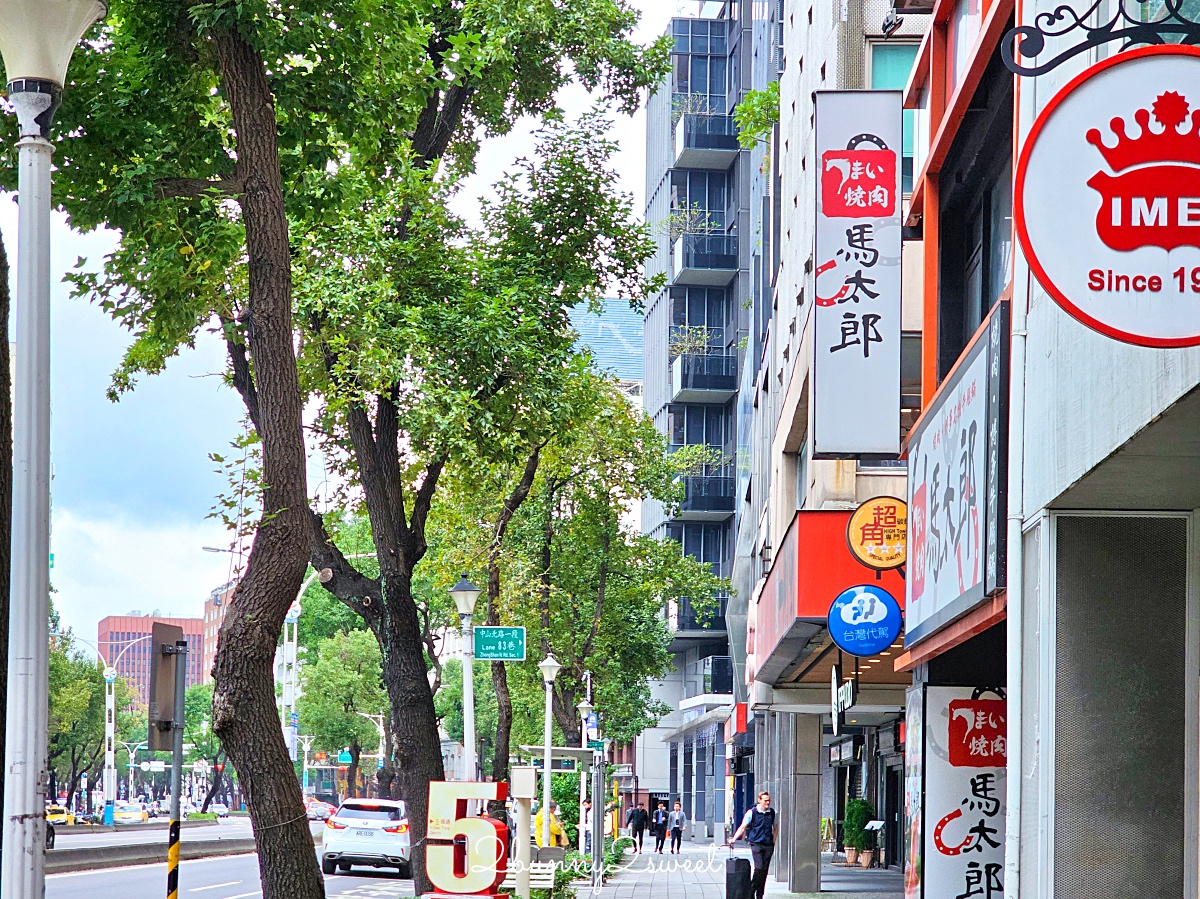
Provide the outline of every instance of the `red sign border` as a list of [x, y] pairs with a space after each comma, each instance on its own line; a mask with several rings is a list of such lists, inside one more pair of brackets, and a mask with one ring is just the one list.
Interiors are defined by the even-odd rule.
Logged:
[[1030, 268], [1048, 294], [1071, 316], [1099, 333], [1126, 343], [1153, 348], [1180, 348], [1200, 345], [1200, 333], [1188, 337], [1160, 338], [1126, 332], [1097, 320], [1083, 311], [1062, 292], [1048, 275], [1034, 251], [1026, 229], [1024, 202], [1025, 177], [1030, 157], [1042, 130], [1058, 106], [1074, 91], [1097, 74], [1127, 62], [1148, 57], [1165, 55], [1188, 56], [1200, 59], [1200, 47], [1187, 45], [1159, 45], [1138, 48], [1123, 52], [1095, 64], [1076, 76], [1055, 94], [1038, 116], [1023, 145], [1014, 179], [1013, 216], [1018, 238]]

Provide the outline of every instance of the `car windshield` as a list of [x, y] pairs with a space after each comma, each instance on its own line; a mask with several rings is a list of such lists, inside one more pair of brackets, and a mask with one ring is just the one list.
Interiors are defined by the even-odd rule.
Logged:
[[386, 806], [347, 804], [341, 807], [337, 813], [337, 817], [365, 820], [398, 821], [403, 818], [403, 809], [391, 806]]
[[141, 808], [136, 805], [125, 805], [117, 808], [117, 812], [128, 812], [141, 813]]

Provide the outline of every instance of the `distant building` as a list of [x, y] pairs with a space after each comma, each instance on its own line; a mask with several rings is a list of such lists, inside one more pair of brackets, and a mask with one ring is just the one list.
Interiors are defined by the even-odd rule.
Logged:
[[607, 298], [603, 310], [599, 315], [581, 307], [571, 312], [571, 321], [579, 336], [578, 345], [592, 353], [596, 368], [613, 376], [619, 381], [626, 393], [632, 397], [640, 397], [644, 368], [643, 336], [644, 320], [641, 313], [631, 308], [625, 299]]
[[101, 657], [108, 666], [110, 659], [117, 659], [115, 666], [118, 676], [137, 691], [140, 705], [148, 705], [148, 690], [151, 658], [154, 648], [150, 639], [152, 625], [157, 622], [178, 626], [182, 628], [190, 650], [188, 658], [188, 687], [203, 682], [203, 619], [163, 617], [156, 612], [146, 615], [135, 611], [123, 616], [109, 616], [99, 621], [97, 641]]
[[216, 655], [219, 632], [229, 608], [229, 603], [233, 595], [237, 582], [232, 581], [213, 590], [205, 601], [203, 621], [203, 645], [202, 678], [200, 682], [206, 684], [212, 681], [212, 670]]

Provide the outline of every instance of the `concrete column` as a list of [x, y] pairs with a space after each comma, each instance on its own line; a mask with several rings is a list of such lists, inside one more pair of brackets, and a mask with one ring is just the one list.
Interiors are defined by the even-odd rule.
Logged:
[[786, 872], [777, 867], [776, 879], [786, 879], [789, 891], [798, 893], [819, 892], [821, 888], [820, 822], [821, 792], [821, 721], [820, 715], [799, 714], [790, 716], [792, 725], [787, 729], [789, 745], [782, 747], [781, 759], [791, 768], [786, 774], [791, 807], [781, 811], [789, 826], [786, 838], [788, 842], [784, 856], [787, 860]]
[[726, 812], [728, 800], [727, 795], [727, 766], [726, 757], [727, 745], [722, 741], [718, 741], [714, 748], [714, 760], [713, 767], [715, 791], [713, 808], [714, 828], [713, 838], [716, 843], [723, 844], [733, 831], [726, 833], [726, 826], [728, 822]]

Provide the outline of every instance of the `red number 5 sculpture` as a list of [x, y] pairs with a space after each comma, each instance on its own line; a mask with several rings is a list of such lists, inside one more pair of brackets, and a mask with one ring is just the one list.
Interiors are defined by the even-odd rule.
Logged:
[[426, 865], [429, 878], [439, 893], [426, 894], [426, 899], [439, 896], [500, 896], [495, 891], [503, 881], [507, 868], [508, 846], [508, 829], [501, 821], [489, 818], [467, 817], [467, 801], [472, 800], [506, 800], [508, 793], [507, 783], [431, 782], [429, 788]]

